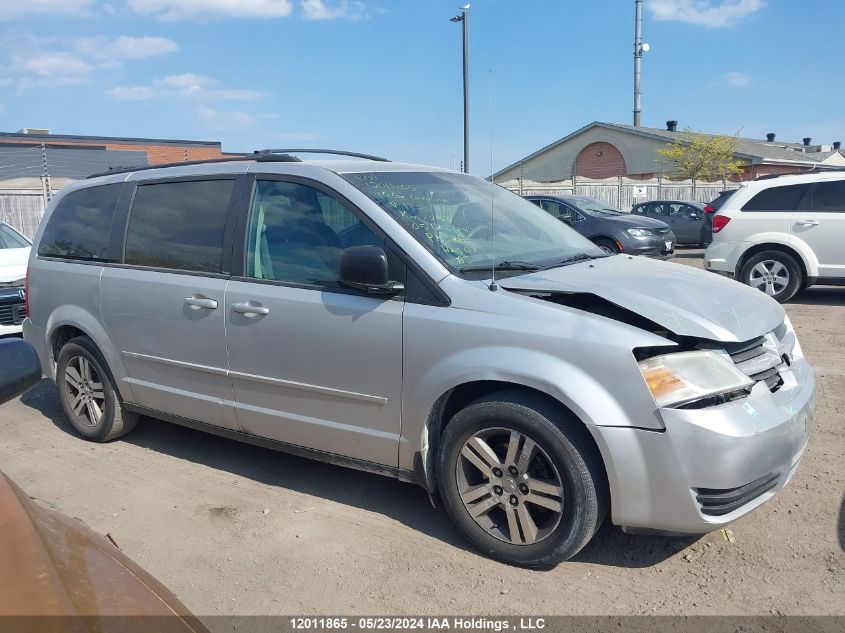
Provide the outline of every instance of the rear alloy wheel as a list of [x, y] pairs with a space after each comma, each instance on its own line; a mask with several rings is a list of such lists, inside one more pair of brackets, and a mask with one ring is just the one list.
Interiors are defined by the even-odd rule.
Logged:
[[800, 267], [793, 257], [781, 251], [766, 251], [753, 256], [742, 266], [741, 279], [744, 283], [765, 293], [781, 303], [788, 301], [800, 290], [804, 281], [802, 272]]
[[526, 567], [546, 567], [571, 558], [589, 542], [604, 518], [608, 503], [607, 482], [601, 458], [583, 426], [552, 401], [539, 395], [517, 391], [505, 391], [488, 395], [459, 410], [446, 426], [440, 441], [437, 463], [440, 495], [453, 521], [476, 548], [495, 559]]
[[130, 432], [136, 425], [140, 417], [137, 413], [126, 411], [121, 402], [110, 373], [99, 350], [90, 338], [82, 336], [69, 341], [61, 348], [57, 360], [56, 382], [60, 400], [65, 413], [75, 430], [86, 439], [99, 442], [109, 441]]
[[615, 243], [611, 240], [603, 238], [599, 238], [593, 242], [603, 251], [608, 254], [614, 255], [619, 253], [620, 251]]

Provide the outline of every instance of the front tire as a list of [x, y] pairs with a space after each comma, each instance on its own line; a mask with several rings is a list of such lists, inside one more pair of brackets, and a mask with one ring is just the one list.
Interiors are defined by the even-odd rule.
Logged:
[[86, 439], [97, 442], [110, 441], [128, 433], [135, 428], [140, 415], [125, 410], [117, 392], [112, 376], [102, 355], [90, 338], [83, 336], [73, 339], [64, 345], [58, 354], [56, 381], [61, 404], [65, 413], [75, 430]]
[[479, 551], [503, 562], [526, 567], [547, 567], [571, 558], [590, 541], [605, 517], [608, 501], [606, 477], [601, 460], [585, 429], [543, 397], [512, 391], [488, 395], [460, 410], [448, 424], [441, 439], [438, 457], [438, 480], [441, 497], [450, 516], [462, 532]]
[[790, 255], [781, 251], [773, 250], [759, 253], [753, 256], [744, 264], [740, 273], [740, 278], [743, 283], [764, 292], [780, 303], [784, 303], [792, 298], [801, 288], [804, 282], [804, 276], [801, 268], [797, 261]]
[[593, 241], [601, 250], [608, 254], [612, 255], [620, 253], [620, 251], [617, 246], [612, 240], [604, 238], [599, 238]]

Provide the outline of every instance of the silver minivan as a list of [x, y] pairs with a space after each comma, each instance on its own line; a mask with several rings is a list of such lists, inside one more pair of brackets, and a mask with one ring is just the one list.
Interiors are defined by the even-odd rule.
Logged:
[[37, 234], [29, 265], [25, 336], [38, 350], [45, 374], [55, 379], [63, 408], [78, 434], [93, 441], [107, 441], [129, 432], [144, 415], [246, 441], [392, 476], [424, 486], [478, 550], [505, 562], [543, 567], [570, 558], [588, 543], [609, 512], [612, 522], [630, 532], [703, 533], [722, 527], [769, 499], [793, 477], [810, 435], [815, 378], [782, 306], [758, 291], [692, 268], [625, 255], [609, 255], [536, 206], [485, 180], [450, 171], [375, 159], [304, 161], [277, 150], [245, 158], [113, 173], [67, 186], [53, 199]]

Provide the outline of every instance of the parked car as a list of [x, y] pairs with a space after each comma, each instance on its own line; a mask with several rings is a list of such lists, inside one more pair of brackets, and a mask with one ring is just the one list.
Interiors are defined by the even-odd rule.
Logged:
[[679, 244], [706, 246], [711, 241], [712, 221], [712, 215], [707, 209], [708, 205], [702, 203], [690, 201], [658, 200], [633, 205], [631, 215], [643, 216], [662, 221], [668, 224], [675, 236]]
[[378, 160], [301, 161], [269, 150], [252, 158], [119, 172], [66, 186], [52, 201], [39, 229], [29, 267], [29, 313], [24, 336], [36, 346], [45, 372], [56, 380], [63, 409], [80, 436], [106, 442], [130, 431], [143, 414], [248, 442], [414, 481], [438, 496], [455, 523], [480, 552], [514, 564], [542, 567], [574, 556], [593, 536], [607, 514], [625, 530], [700, 534], [723, 527], [768, 500], [792, 478], [807, 442], [816, 381], [782, 307], [761, 293], [701, 271], [645, 258], [609, 255], [561, 221], [501, 187], [463, 173]]
[[0, 336], [11, 334], [19, 334], [21, 330], [21, 324], [25, 316], [25, 279], [27, 263], [30, 253], [31, 243], [22, 235], [7, 224], [0, 222]]
[[835, 171], [761, 179], [745, 184], [724, 199], [713, 220], [713, 242], [706, 251], [704, 263], [707, 270], [731, 276], [752, 287], [757, 288], [781, 302], [789, 301], [799, 290], [815, 284], [845, 285], [845, 188], [845, 171]]
[[[207, 633], [205, 628], [170, 591], [121, 552], [114, 543], [94, 532], [84, 524], [27, 495], [7, 476], [0, 471], [0, 612], [7, 631], [69, 631], [132, 630], [136, 629], [114, 617], [113, 626], [99, 619], [105, 616], [124, 616], [157, 618], [153, 627], [156, 631]], [[29, 389], [41, 380], [42, 374], [37, 354], [31, 345], [24, 340], [9, 339], [0, 341], [0, 405]], [[39, 624], [33, 620], [34, 615], [41, 619]]]
[[525, 198], [539, 206], [554, 217], [570, 225], [579, 233], [589, 239], [606, 253], [611, 254], [622, 253], [634, 255], [642, 255], [658, 259], [670, 259], [674, 257], [675, 237], [666, 222], [642, 217], [635, 217], [621, 211], [599, 200], [584, 196], [572, 196], [530, 195]]

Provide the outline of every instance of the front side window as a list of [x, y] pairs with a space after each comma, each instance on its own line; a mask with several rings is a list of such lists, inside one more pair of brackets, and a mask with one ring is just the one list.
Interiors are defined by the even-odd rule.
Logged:
[[136, 265], [197, 272], [222, 273], [222, 257], [227, 214], [234, 184], [234, 180], [209, 180], [161, 183], [138, 186], [130, 214], [125, 247], [125, 263]]
[[339, 288], [338, 267], [342, 250], [349, 247], [367, 245], [385, 248], [385, 240], [380, 237], [353, 212], [336, 199], [312, 187], [298, 183], [258, 180], [256, 184], [250, 211], [248, 234], [246, 271], [248, 277], [331, 288]]
[[568, 221], [572, 221], [572, 214], [569, 208], [559, 202], [548, 200], [543, 200], [541, 205], [543, 209], [559, 220]]
[[0, 223], [0, 249], [26, 248], [30, 246], [30, 244], [25, 238], [10, 227]]
[[845, 179], [840, 181], [822, 182], [816, 184], [813, 194], [812, 205], [812, 210], [822, 212], [836, 212], [845, 213]]
[[551, 265], [574, 256], [602, 256], [602, 251], [588, 240], [534, 204], [501, 187], [471, 176], [446, 172], [367, 172], [343, 174], [345, 178], [387, 212], [412, 236], [452, 271], [507, 262], [519, 262], [523, 264]]
[[785, 212], [793, 212], [801, 209], [803, 201], [807, 196], [810, 188], [810, 184], [801, 184], [766, 188], [757, 194], [742, 207], [742, 211], [760, 212], [764, 211]]
[[49, 218], [39, 245], [38, 255], [90, 261], [107, 261], [110, 234], [115, 210], [123, 185], [119, 183], [82, 189], [67, 194], [61, 199]]

